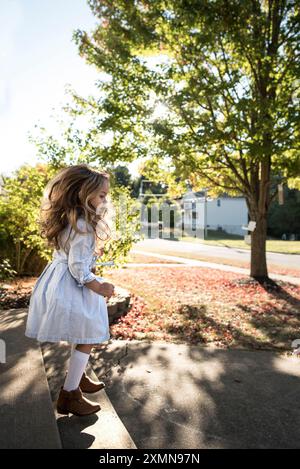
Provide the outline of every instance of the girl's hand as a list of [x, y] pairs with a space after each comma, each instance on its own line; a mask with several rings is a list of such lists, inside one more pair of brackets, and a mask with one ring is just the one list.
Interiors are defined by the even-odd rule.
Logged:
[[108, 298], [109, 299], [114, 293], [114, 285], [108, 282], [99, 282], [99, 294]]

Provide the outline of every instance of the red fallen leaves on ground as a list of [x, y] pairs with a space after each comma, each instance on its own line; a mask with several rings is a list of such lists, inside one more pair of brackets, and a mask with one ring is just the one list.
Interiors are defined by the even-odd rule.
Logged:
[[[291, 341], [300, 338], [300, 287], [280, 281], [272, 285], [265, 286], [245, 276], [235, 273], [199, 267], [140, 267], [107, 271], [105, 276], [115, 284], [130, 290], [132, 294], [130, 311], [111, 326], [112, 336], [116, 338], [161, 340], [212, 344], [222, 347], [237, 347], [291, 350]], [[0, 289], [0, 305], [4, 308], [26, 307], [36, 278], [14, 280]]]
[[132, 306], [129, 312], [112, 325], [112, 335], [121, 338], [144, 338], [197, 343], [211, 343], [223, 347], [237, 347], [291, 350], [291, 341], [300, 337], [300, 287], [281, 281], [268, 285], [262, 285], [254, 280], [236, 273], [198, 267], [160, 267], [151, 268], [135, 267], [137, 268], [110, 270], [105, 276], [114, 283], [130, 290], [133, 294], [131, 302]]

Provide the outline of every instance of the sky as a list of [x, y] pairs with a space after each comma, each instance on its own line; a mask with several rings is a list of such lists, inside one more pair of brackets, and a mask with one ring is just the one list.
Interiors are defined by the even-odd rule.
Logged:
[[[85, 63], [84, 59], [79, 56], [76, 45], [72, 40], [72, 34], [75, 29], [81, 29], [89, 31], [95, 27], [96, 20], [85, 0], [0, 0], [0, 14], [1, 20], [0, 39], [1, 43], [0, 54], [1, 67], [0, 80], [0, 173], [9, 175], [23, 163], [35, 164], [38, 160], [35, 147], [28, 139], [28, 132], [34, 132], [35, 123], [51, 129], [51, 115], [56, 114], [67, 99], [65, 89], [67, 83], [81, 95], [91, 94], [95, 80], [99, 78], [99, 72], [93, 67]], [[133, 176], [137, 175], [136, 165], [132, 163], [129, 168]]]

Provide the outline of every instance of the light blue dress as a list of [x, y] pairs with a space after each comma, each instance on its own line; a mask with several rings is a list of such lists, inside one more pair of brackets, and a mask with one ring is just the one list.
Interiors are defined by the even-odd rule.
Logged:
[[70, 237], [64, 249], [54, 250], [52, 261], [48, 263], [35, 284], [31, 296], [25, 334], [27, 337], [34, 338], [41, 342], [47, 341], [52, 342], [64, 341], [77, 344], [99, 344], [110, 339], [108, 312], [105, 298], [83, 285], [93, 279], [104, 281], [103, 277], [97, 276], [90, 271], [95, 265], [98, 256], [94, 255], [95, 243], [95, 235], [90, 226], [83, 218], [79, 218], [77, 222], [78, 229], [89, 232], [85, 234], [76, 233], [69, 224], [60, 234], [60, 246], [63, 246], [70, 232]]

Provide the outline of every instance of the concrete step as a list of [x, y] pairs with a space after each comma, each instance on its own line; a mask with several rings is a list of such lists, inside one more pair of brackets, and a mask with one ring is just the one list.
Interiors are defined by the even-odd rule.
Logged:
[[[70, 345], [65, 342], [61, 342], [58, 344], [44, 343], [42, 346], [46, 371], [53, 402], [53, 408], [55, 413], [60, 434], [63, 448], [70, 449], [76, 448], [87, 449], [134, 449], [137, 447], [117, 414], [108, 397], [104, 389], [92, 395], [86, 395], [87, 398], [100, 404], [101, 410], [96, 414], [84, 417], [80, 417], [69, 414], [69, 416], [60, 415], [56, 411], [56, 401], [60, 388], [63, 384], [71, 350]], [[89, 365], [87, 372], [91, 377], [97, 378], [92, 369]]]
[[1, 391], [0, 398], [0, 448], [4, 449], [56, 449], [61, 448], [61, 442], [53, 411], [50, 393], [44, 367], [43, 358], [38, 342], [25, 337], [25, 322], [27, 315], [27, 309], [0, 310], [0, 338], [6, 344], [6, 363], [0, 363], [0, 387]]
[[98, 359], [97, 354], [93, 354], [93, 364], [96, 375], [106, 378], [108, 396], [139, 449], [192, 449], [234, 449], [257, 448], [261, 449], [280, 448], [300, 448], [300, 408], [299, 404], [300, 386], [300, 358], [269, 351], [237, 349], [226, 349], [198, 344], [174, 343], [162, 341], [140, 340], [119, 340], [113, 342], [110, 347], [106, 347]]

